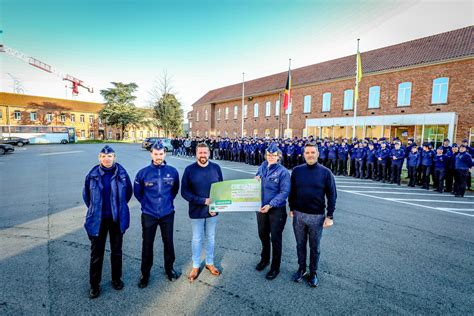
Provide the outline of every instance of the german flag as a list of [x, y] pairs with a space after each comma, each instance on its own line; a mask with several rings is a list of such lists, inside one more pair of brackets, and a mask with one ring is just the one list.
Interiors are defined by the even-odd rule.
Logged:
[[292, 82], [291, 75], [291, 69], [289, 69], [288, 72], [288, 76], [284, 94], [284, 110], [286, 111], [288, 108], [291, 101], [291, 80]]

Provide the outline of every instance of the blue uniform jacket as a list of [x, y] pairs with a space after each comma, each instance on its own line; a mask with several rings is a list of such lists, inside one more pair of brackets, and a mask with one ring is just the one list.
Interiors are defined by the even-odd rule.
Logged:
[[366, 156], [366, 149], [364, 147], [360, 147], [356, 149], [355, 150], [355, 159], [360, 161], [365, 160]]
[[422, 166], [432, 166], [433, 164], [433, 159], [436, 154], [435, 153], [433, 150], [429, 150], [427, 151], [423, 150], [421, 154], [422, 158], [422, 163], [421, 161]]
[[367, 156], [366, 161], [369, 162], [375, 162], [376, 160], [376, 152], [375, 148], [371, 150], [370, 149], [366, 151]]
[[[385, 149], [380, 148], [376, 153], [376, 157], [379, 162], [383, 164], [387, 163], [387, 161], [389, 158], [390, 153], [390, 149], [387, 147], [385, 147]], [[380, 160], [378, 159], [381, 158]]]
[[407, 167], [413, 167], [417, 168], [420, 166], [421, 162], [421, 155], [418, 151], [414, 153], [411, 151], [410, 151], [407, 158]]
[[458, 170], [467, 170], [473, 166], [472, 158], [470, 154], [467, 153], [467, 151], [463, 153], [458, 153], [458, 154], [455, 158], [455, 169]]
[[349, 153], [349, 149], [346, 145], [345, 147], [340, 146], [338, 149], [338, 158], [341, 159], [347, 160], [347, 158]]
[[286, 205], [286, 201], [290, 192], [291, 182], [289, 173], [287, 169], [279, 163], [271, 165], [268, 169], [268, 162], [264, 161], [260, 166], [257, 172], [256, 176], [260, 176], [261, 180], [261, 193], [262, 207], [268, 204], [273, 207], [282, 207]]
[[330, 146], [328, 148], [328, 158], [331, 159], [337, 159], [338, 146], [334, 145]]
[[[394, 149], [391, 150], [390, 159], [394, 165], [395, 164], [402, 165], [404, 161], [405, 155], [406, 157], [405, 150], [401, 148], [398, 149], [398, 150], [394, 148]], [[392, 158], [395, 157], [395, 159]]]
[[158, 166], [152, 163], [148, 166], [140, 170], [137, 174], [134, 183], [134, 195], [141, 204], [141, 209], [143, 213], [156, 218], [161, 218], [168, 215], [174, 211], [174, 206], [173, 202], [179, 190], [179, 176], [177, 170], [164, 162], [162, 165]]
[[320, 155], [318, 156], [322, 159], [326, 159], [328, 154], [328, 147], [325, 145], [324, 145], [319, 148], [319, 153]]
[[437, 169], [446, 169], [449, 159], [446, 154], [442, 154], [440, 155], [436, 155], [433, 160], [434, 160], [434, 168]]
[[[85, 229], [90, 236], [98, 236], [102, 217], [102, 188], [101, 177], [103, 173], [98, 164], [90, 170], [86, 177], [83, 192], [83, 200], [88, 208], [84, 225]], [[111, 179], [111, 198], [112, 216], [114, 221], [118, 221], [120, 225], [120, 229], [122, 234], [128, 229], [130, 222], [130, 216], [128, 202], [132, 196], [132, 185], [129, 177], [126, 171], [120, 164], [116, 163], [117, 169]]]

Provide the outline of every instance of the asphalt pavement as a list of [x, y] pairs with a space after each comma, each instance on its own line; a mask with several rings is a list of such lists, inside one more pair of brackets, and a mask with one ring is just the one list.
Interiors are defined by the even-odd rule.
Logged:
[[[255, 212], [219, 214], [216, 238], [216, 264], [222, 271], [221, 277], [213, 277], [205, 269], [194, 283], [190, 284], [185, 276], [191, 269], [191, 227], [186, 203], [179, 194], [176, 200], [175, 235], [176, 269], [184, 274], [175, 282], [168, 281], [164, 276], [162, 243], [158, 232], [155, 244], [155, 259], [149, 286], [145, 289], [137, 288], [141, 258], [140, 206], [134, 197], [130, 202], [131, 225], [124, 237], [123, 253], [125, 289], [115, 292], [110, 283], [110, 262], [108, 249], [105, 257], [100, 297], [94, 300], [88, 299], [90, 243], [83, 226], [86, 209], [81, 196], [85, 175], [96, 163], [101, 144], [29, 145], [0, 158], [0, 315], [155, 314], [185, 314], [200, 315], [217, 314], [236, 315], [295, 314], [299, 315], [356, 314], [439, 314], [473, 315], [474, 307], [474, 197], [471, 192], [461, 199], [447, 194], [345, 177], [336, 177], [338, 193], [334, 226], [324, 231], [319, 273], [320, 285], [315, 290], [304, 283], [296, 284], [290, 280], [297, 267], [296, 247], [290, 217], [287, 222], [284, 233], [281, 273], [274, 281], [265, 280], [265, 272], [256, 272], [255, 267], [261, 257]], [[120, 162], [133, 179], [138, 170], [150, 163], [149, 154], [138, 145], [113, 144]], [[239, 163], [219, 161], [225, 180], [253, 177], [257, 167]], [[191, 158], [173, 157], [169, 153], [166, 161], [182, 174], [186, 166], [195, 161]]]

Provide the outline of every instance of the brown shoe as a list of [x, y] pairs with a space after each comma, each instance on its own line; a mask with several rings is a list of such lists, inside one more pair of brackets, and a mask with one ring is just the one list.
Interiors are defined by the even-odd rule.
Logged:
[[188, 279], [191, 283], [192, 282], [196, 279], [197, 279], [197, 278], [199, 274], [199, 268], [192, 268], [192, 269], [189, 275], [188, 274]]
[[219, 276], [220, 275], [220, 271], [213, 265], [205, 265], [205, 267], [211, 274], [215, 276]]

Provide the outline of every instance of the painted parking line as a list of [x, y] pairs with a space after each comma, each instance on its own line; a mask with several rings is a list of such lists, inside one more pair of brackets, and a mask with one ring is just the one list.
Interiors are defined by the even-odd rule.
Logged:
[[[442, 197], [442, 195], [438, 193], [437, 194], [433, 193], [425, 193], [407, 192], [403, 192], [383, 191], [374, 191], [354, 190], [339, 190], [341, 191], [351, 193], [362, 193], [381, 194], [389, 194], [408, 195], [421, 195], [438, 197]], [[474, 196], [464, 196], [464, 198], [474, 198]]]
[[385, 189], [394, 190], [392, 189], [399, 190], [418, 191], [427, 191], [424, 189], [419, 189], [407, 187], [403, 187], [383, 186], [366, 186], [360, 185], [356, 186], [350, 185], [338, 185], [336, 182], [336, 187], [339, 188], [346, 188], [365, 189]]
[[439, 208], [437, 209], [444, 210], [451, 210], [455, 211], [470, 212], [474, 212], [474, 208], [469, 209], [461, 208]]
[[67, 151], [65, 152], [55, 152], [39, 154], [38, 156], [49, 156], [56, 155], [71, 154], [80, 153], [85, 151]]
[[453, 210], [445, 208], [441, 208], [419, 204], [397, 199], [392, 199], [373, 195], [367, 194], [365, 193], [367, 192], [361, 192], [344, 190], [340, 190], [340, 191], [348, 193], [354, 194], [371, 198], [388, 201], [398, 203], [409, 205], [422, 208], [425, 209], [433, 210], [443, 212], [456, 214], [470, 217], [474, 217], [474, 214], [471, 214], [463, 213], [460, 211]]
[[387, 200], [402, 201], [424, 202], [443, 203], [465, 204], [469, 204], [473, 205], [474, 203], [474, 202], [468, 201], [450, 200], [438, 200], [420, 199], [413, 199], [395, 198], [386, 198]]

